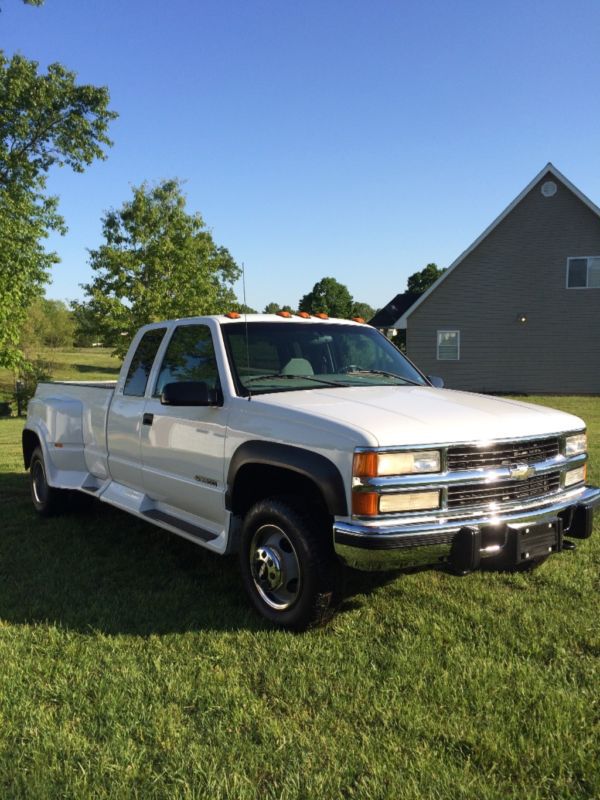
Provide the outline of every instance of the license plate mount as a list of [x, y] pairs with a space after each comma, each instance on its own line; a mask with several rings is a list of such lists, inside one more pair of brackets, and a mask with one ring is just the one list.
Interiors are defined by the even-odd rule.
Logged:
[[563, 537], [563, 526], [561, 518], [555, 518], [539, 523], [520, 526], [516, 528], [509, 527], [508, 532], [507, 548], [510, 553], [510, 560], [515, 565], [558, 552], [562, 551]]

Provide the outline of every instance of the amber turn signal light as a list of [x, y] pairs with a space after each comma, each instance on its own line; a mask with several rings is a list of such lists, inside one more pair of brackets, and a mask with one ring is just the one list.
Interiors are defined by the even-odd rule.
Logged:
[[379, 496], [377, 493], [365, 492], [354, 492], [352, 499], [352, 510], [354, 515], [365, 516], [373, 516], [379, 514]]
[[353, 476], [361, 478], [368, 477], [375, 477], [378, 473], [378, 456], [376, 452], [358, 452], [354, 454], [353, 465]]

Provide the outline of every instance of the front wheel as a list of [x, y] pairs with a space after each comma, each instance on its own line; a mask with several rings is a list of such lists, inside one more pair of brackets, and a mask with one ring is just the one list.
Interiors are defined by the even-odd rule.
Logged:
[[37, 447], [34, 451], [31, 458], [29, 471], [31, 495], [32, 501], [36, 512], [42, 516], [53, 516], [58, 514], [64, 510], [66, 503], [67, 491], [55, 488], [50, 486], [47, 481], [45, 465], [41, 448]]
[[280, 627], [299, 630], [324, 622], [331, 616], [339, 570], [327, 526], [302, 510], [299, 503], [287, 498], [271, 498], [259, 502], [250, 509], [245, 519], [241, 536], [240, 565], [244, 586], [255, 608], [266, 618]]

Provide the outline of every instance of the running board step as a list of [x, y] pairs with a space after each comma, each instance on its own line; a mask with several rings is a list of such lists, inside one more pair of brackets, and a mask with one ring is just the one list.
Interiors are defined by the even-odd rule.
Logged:
[[165, 524], [177, 529], [182, 532], [195, 537], [203, 541], [208, 542], [218, 538], [218, 535], [159, 510], [155, 509], [142, 512], [141, 516], [151, 521]]

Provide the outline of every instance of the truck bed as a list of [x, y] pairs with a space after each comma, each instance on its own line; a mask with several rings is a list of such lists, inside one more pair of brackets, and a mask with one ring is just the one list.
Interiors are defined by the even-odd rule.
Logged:
[[117, 381], [61, 381], [39, 383], [34, 397], [29, 403], [28, 418], [36, 421], [45, 442], [53, 449], [54, 461], [59, 463], [63, 459], [71, 466], [74, 454], [78, 453], [81, 461], [80, 469], [86, 470], [93, 475], [103, 478], [108, 475], [107, 466], [107, 416]]

